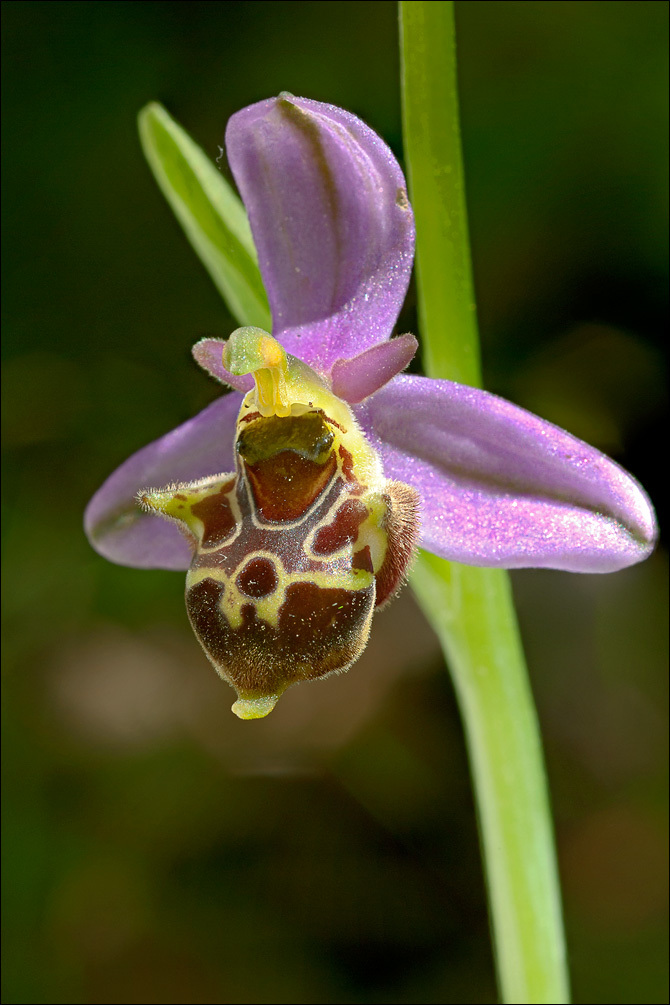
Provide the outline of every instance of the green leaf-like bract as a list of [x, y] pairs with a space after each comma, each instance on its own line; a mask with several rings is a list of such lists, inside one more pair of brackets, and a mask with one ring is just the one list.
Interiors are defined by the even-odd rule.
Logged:
[[139, 130], [143, 150], [158, 183], [194, 248], [234, 316], [242, 323], [271, 330], [270, 310], [258, 266], [256, 252], [245, 210], [239, 198], [206, 154], [170, 116], [160, 104], [153, 102], [143, 108], [138, 117]]

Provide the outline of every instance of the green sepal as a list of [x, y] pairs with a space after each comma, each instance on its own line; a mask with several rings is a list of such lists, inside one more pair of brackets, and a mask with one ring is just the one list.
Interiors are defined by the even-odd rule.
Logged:
[[216, 167], [204, 152], [158, 103], [152, 102], [142, 109], [137, 119], [143, 151], [158, 183], [193, 247], [209, 273], [231, 312], [239, 321], [271, 330], [271, 315], [257, 260], [257, 256], [246, 213], [241, 201]]

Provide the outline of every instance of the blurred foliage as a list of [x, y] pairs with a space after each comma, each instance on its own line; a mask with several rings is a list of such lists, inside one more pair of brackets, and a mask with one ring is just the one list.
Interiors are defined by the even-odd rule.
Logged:
[[[282, 89], [343, 105], [363, 117], [401, 154], [396, 13], [392, 2], [50, 2], [4, 4], [3, 119], [5, 131], [3, 410], [4, 453], [4, 1002], [491, 1002], [495, 991], [475, 820], [457, 711], [438, 648], [407, 593], [376, 620], [370, 649], [350, 675], [290, 692], [267, 721], [240, 723], [228, 711], [233, 696], [216, 678], [188, 632], [179, 575], [116, 568], [94, 555], [81, 533], [81, 515], [88, 497], [127, 454], [196, 412], [219, 392], [190, 362], [189, 346], [204, 333], [226, 337], [234, 324], [159, 193], [139, 150], [135, 114], [150, 99], [160, 100], [215, 160], [230, 113]], [[487, 385], [606, 449], [638, 476], [666, 512], [657, 447], [665, 409], [667, 6], [664, 2], [477, 2], [457, 3], [464, 139], [473, 248]], [[575, 996], [580, 1002], [664, 1002], [666, 990], [666, 556], [662, 549], [647, 564], [607, 578], [524, 571], [514, 579], [544, 735], [558, 831]], [[417, 329], [411, 294], [398, 329]]]

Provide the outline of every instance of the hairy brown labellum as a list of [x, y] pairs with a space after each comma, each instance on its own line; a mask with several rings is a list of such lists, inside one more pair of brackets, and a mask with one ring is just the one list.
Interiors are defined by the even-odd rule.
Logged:
[[181, 523], [193, 541], [194, 552], [186, 583], [186, 606], [194, 631], [215, 668], [239, 693], [233, 709], [241, 718], [261, 717], [271, 710], [280, 694], [293, 683], [347, 670], [366, 647], [373, 610], [396, 592], [412, 558], [418, 530], [418, 496], [409, 486], [384, 479], [377, 456], [360, 432], [348, 407], [328, 391], [318, 377], [301, 364], [297, 377], [287, 364], [278, 410], [290, 413], [278, 416], [276, 402], [259, 410], [257, 391], [247, 394], [238, 419], [236, 472], [173, 488], [143, 493], [143, 504]]

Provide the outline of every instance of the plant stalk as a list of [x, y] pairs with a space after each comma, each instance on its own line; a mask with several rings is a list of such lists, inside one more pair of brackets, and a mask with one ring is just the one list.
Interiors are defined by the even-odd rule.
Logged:
[[[539, 730], [516, 619], [509, 578], [503, 571], [464, 566], [421, 552], [413, 571], [412, 585], [422, 607], [440, 640], [454, 683], [464, 725], [477, 804], [501, 999], [508, 1003], [560, 1005], [569, 1001], [560, 894], [552, 824]], [[405, 158], [417, 229], [417, 288], [425, 369], [428, 375], [480, 386], [479, 345], [468, 234], [457, 91], [454, 4], [441, 0], [401, 0], [400, 17]]]

